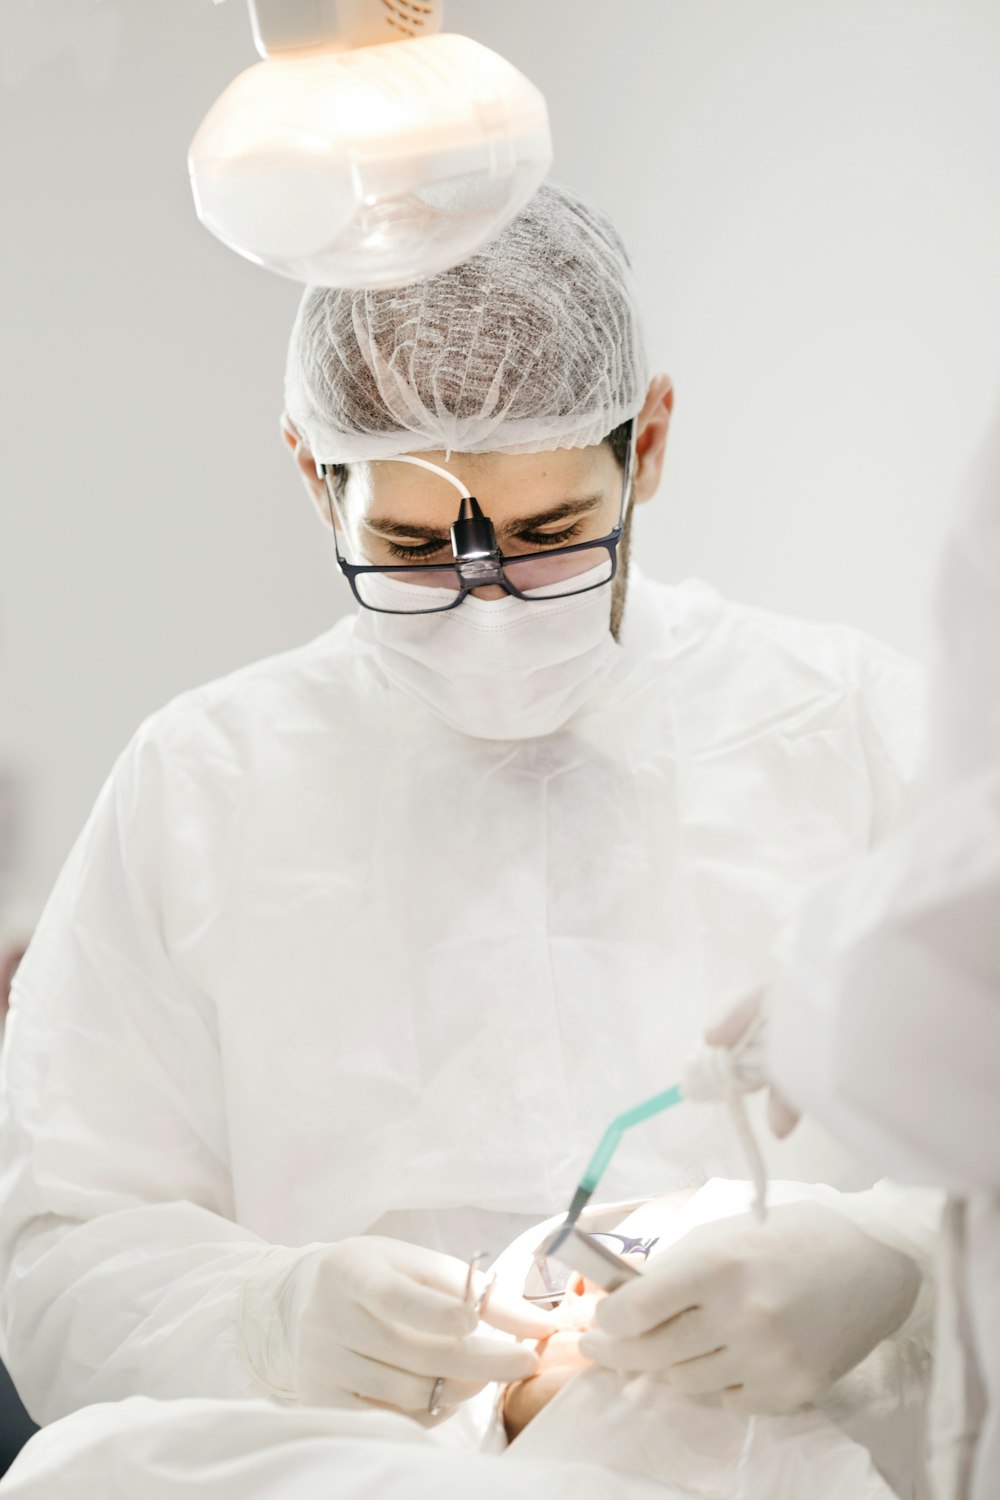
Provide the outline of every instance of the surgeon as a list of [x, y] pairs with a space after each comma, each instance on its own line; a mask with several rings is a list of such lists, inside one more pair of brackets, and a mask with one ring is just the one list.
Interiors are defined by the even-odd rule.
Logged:
[[[525, 1341], [545, 1337], [546, 1315], [496, 1293], [465, 1263], [566, 1204], [582, 1163], [609, 1118], [674, 1078], [710, 1019], [767, 974], [773, 941], [812, 878], [859, 855], [893, 823], [923, 735], [920, 676], [890, 650], [847, 628], [806, 623], [725, 601], [707, 583], [653, 584], [629, 564], [634, 515], [659, 489], [675, 396], [666, 374], [648, 375], [630, 265], [612, 223], [569, 191], [548, 185], [486, 252], [424, 283], [392, 292], [307, 290], [291, 335], [282, 431], [358, 607], [315, 641], [184, 694], [144, 723], [119, 758], [61, 875], [15, 982], [0, 1091], [0, 1269], [4, 1357], [36, 1419], [126, 1395], [268, 1396], [287, 1403], [377, 1402], [433, 1421], [490, 1380], [519, 1380], [536, 1367], [529, 1347], [476, 1331], [481, 1318]], [[810, 1380], [774, 1383], [768, 1328], [741, 1319], [739, 1380], [747, 1403], [797, 1401], [866, 1353], [919, 1307], [922, 1260], [864, 1227], [872, 1175], [804, 1126], [780, 1170], [843, 1188], [842, 1207], [774, 1214], [756, 1260], [783, 1328], [787, 1367], [807, 1359]], [[648, 1127], [613, 1183], [622, 1197], [664, 1193], [743, 1170], [723, 1117], [694, 1105]], [[714, 1267], [723, 1278], [743, 1252], [741, 1223], [716, 1231]], [[730, 496], [733, 526], [756, 524], [741, 495]]]

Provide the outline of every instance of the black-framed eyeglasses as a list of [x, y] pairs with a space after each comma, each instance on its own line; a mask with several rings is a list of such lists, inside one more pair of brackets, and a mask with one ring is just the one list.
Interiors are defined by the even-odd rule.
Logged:
[[[523, 1293], [526, 1300], [545, 1306], [554, 1307], [564, 1299], [578, 1274], [552, 1256], [539, 1256], [534, 1261], [525, 1281]], [[601, 1244], [618, 1256], [641, 1256], [645, 1261], [659, 1242], [659, 1236], [647, 1237], [632, 1237], [610, 1232], [588, 1232], [587, 1238]]]
[[[563, 598], [606, 586], [615, 577], [630, 488], [635, 420], [630, 422], [618, 525], [608, 534], [592, 541], [509, 556], [500, 551], [491, 519], [483, 513], [475, 496], [463, 497], [451, 534], [453, 560], [450, 564], [355, 565], [342, 556], [337, 538], [330, 477], [324, 469], [337, 561], [359, 604], [373, 612], [400, 615], [441, 613], [458, 607], [475, 589], [497, 585], [510, 595], [523, 600]], [[429, 591], [440, 595], [432, 602]]]

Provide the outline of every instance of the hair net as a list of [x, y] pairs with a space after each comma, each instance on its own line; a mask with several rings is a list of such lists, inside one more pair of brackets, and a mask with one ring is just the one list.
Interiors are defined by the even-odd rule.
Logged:
[[622, 242], [608, 217], [565, 189], [548, 183], [487, 249], [445, 272], [407, 287], [381, 290], [306, 289], [291, 336], [285, 388], [286, 411], [317, 460], [333, 464], [424, 450], [521, 453], [597, 444], [642, 407], [646, 386], [645, 363], [633, 277]]

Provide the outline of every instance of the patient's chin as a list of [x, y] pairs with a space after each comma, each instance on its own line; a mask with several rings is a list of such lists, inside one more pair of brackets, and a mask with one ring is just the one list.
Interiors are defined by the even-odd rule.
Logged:
[[503, 1416], [508, 1439], [512, 1441], [573, 1376], [588, 1367], [591, 1362], [579, 1350], [580, 1336], [594, 1326], [596, 1303], [606, 1294], [596, 1285], [578, 1274], [571, 1282], [566, 1295], [553, 1313], [559, 1329], [536, 1346], [540, 1362], [537, 1374], [507, 1387], [503, 1399]]
[[578, 1329], [561, 1330], [552, 1335], [539, 1346], [540, 1370], [568, 1368], [575, 1372], [586, 1367], [590, 1362], [580, 1351], [579, 1346], [581, 1335], [587, 1330], [582, 1327]]

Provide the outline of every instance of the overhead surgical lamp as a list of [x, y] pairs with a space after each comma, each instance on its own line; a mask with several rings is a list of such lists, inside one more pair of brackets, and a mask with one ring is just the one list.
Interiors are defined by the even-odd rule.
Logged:
[[211, 108], [190, 145], [189, 168], [198, 219], [226, 245], [263, 267], [301, 281], [333, 287], [386, 288], [421, 280], [466, 259], [494, 239], [536, 192], [552, 160], [546, 104], [540, 91], [504, 59], [466, 36], [441, 33], [443, 0], [248, 0], [254, 39], [263, 60], [238, 76]]

